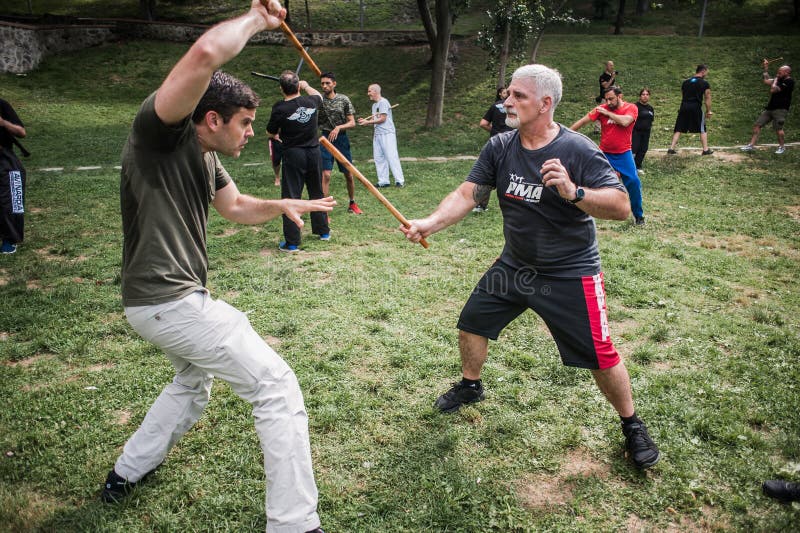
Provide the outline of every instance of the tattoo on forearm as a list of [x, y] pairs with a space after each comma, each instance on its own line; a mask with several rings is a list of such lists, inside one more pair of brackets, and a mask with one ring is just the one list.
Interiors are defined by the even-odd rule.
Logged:
[[488, 201], [491, 195], [492, 187], [488, 185], [483, 185], [479, 184], [474, 187], [473, 193], [473, 199], [476, 204], [480, 204], [484, 203]]

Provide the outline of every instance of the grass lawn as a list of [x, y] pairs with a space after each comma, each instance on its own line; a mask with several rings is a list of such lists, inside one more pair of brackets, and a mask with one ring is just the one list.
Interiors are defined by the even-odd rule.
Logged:
[[[800, 149], [792, 147], [780, 158], [765, 150], [745, 155], [730, 149], [712, 157], [647, 155], [643, 180], [647, 226], [598, 221], [613, 336], [630, 370], [638, 409], [664, 453], [660, 465], [641, 475], [623, 458], [618, 420], [587, 373], [562, 367], [554, 344], [538, 317], [526, 312], [492, 344], [484, 376], [488, 400], [449, 417], [433, 412], [431, 404], [459, 375], [456, 318], [473, 285], [502, 248], [501, 217], [494, 197], [488, 210], [430, 238], [430, 250], [406, 243], [389, 213], [360, 187], [361, 217], [346, 214], [342, 178], [334, 173], [333, 191], [342, 204], [333, 212], [331, 242], [305, 238], [303, 253], [279, 254], [280, 225], [236, 226], [213, 213], [209, 224], [210, 290], [249, 315], [252, 324], [295, 369], [306, 397], [323, 526], [331, 532], [684, 530], [787, 531], [798, 527], [800, 508], [776, 504], [760, 494], [760, 482], [775, 476], [800, 481], [800, 335], [800, 297], [795, 285], [800, 249], [800, 202], [797, 173]], [[121, 506], [107, 506], [98, 501], [99, 484], [172, 372], [166, 358], [132, 331], [122, 315], [119, 293], [120, 236], [117, 157], [139, 101], [154, 89], [186, 45], [122, 43], [48, 59], [41, 69], [24, 77], [0, 76], [0, 95], [13, 102], [29, 131], [27, 239], [15, 256], [0, 256], [0, 522], [7, 531], [250, 531], [264, 528], [262, 459], [248, 407], [219, 381], [203, 418], [173, 449], [163, 466]], [[710, 62], [716, 114], [710, 132], [711, 146], [742, 144], [767, 94], [759, 79], [759, 57], [798, 57], [800, 43], [749, 37], [675, 41], [664, 37], [551, 36], [543, 42], [542, 59], [565, 74], [565, 98], [556, 119], [569, 124], [590, 109], [603, 58], [596, 52], [611, 41], [617, 46], [613, 58], [630, 86], [651, 85], [657, 117], [652, 147], [665, 147], [678, 102], [678, 84], [697, 62]], [[318, 63], [337, 69], [341, 91], [352, 96], [359, 112], [367, 109], [366, 85], [377, 80], [397, 108], [402, 156], [477, 154], [486, 134], [475, 127], [494, 93], [479, 51], [463, 43], [458, 71], [450, 84], [445, 127], [430, 133], [420, 127], [428, 80], [423, 49], [320, 51]], [[409, 219], [427, 214], [468, 173], [470, 162], [404, 163], [408, 187], [386, 194]], [[238, 160], [223, 160], [243, 192], [276, 198], [265, 153], [265, 139], [260, 135]], [[250, 70], [274, 71], [297, 62], [289, 48], [250, 47], [229, 69], [247, 80]], [[374, 180], [367, 130], [352, 136], [359, 169]], [[262, 130], [278, 87], [252, 79], [265, 101], [256, 126]], [[796, 105], [787, 124], [787, 142], [800, 141]], [[683, 137], [681, 146], [699, 146], [699, 140]], [[774, 142], [774, 133], [764, 130], [762, 142]], [[96, 163], [100, 170], [75, 170]]]

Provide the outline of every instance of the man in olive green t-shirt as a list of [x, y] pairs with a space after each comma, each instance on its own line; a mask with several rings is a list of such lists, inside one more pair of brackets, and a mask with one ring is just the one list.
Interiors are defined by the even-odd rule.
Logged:
[[236, 158], [252, 136], [258, 97], [243, 82], [216, 70], [239, 53], [255, 33], [278, 27], [286, 12], [276, 0], [264, 7], [259, 0], [254, 0], [248, 13], [215, 26], [201, 37], [171, 71], [159, 89], [143, 102], [123, 151], [120, 193], [124, 237], [122, 273], [122, 297], [127, 319], [137, 333], [161, 348], [177, 372], [150, 408], [139, 429], [131, 436], [103, 485], [102, 500], [111, 503], [126, 497], [143, 477], [161, 464], [172, 446], [196, 423], [208, 402], [214, 376], [227, 380], [233, 391], [251, 404], [262, 449], [268, 486], [281, 488], [267, 491], [267, 531], [296, 532], [321, 531], [317, 509], [317, 490], [311, 463], [307, 416], [296, 376], [282, 358], [270, 348], [252, 328], [245, 314], [211, 296], [205, 287], [207, 275], [206, 227], [210, 203], [224, 218], [244, 224], [260, 224], [283, 214], [302, 226], [301, 215], [315, 211], [331, 211], [335, 203], [331, 197], [315, 200], [262, 200], [241, 193], [218, 159], [217, 152]]

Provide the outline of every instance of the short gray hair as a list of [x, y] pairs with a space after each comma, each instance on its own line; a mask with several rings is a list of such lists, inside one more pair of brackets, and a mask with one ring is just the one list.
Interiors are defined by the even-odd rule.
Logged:
[[561, 100], [562, 94], [562, 84], [561, 77], [558, 71], [541, 64], [530, 64], [518, 68], [512, 75], [512, 80], [528, 78], [532, 80], [539, 97], [550, 96], [552, 100], [553, 111]]

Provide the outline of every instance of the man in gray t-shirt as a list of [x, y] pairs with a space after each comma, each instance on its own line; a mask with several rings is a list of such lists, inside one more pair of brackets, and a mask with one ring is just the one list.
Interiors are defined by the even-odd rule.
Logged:
[[463, 379], [435, 401], [435, 407], [444, 412], [454, 412], [464, 405], [485, 399], [480, 374], [488, 355], [488, 339], [496, 339], [503, 328], [528, 308], [542, 317], [553, 336], [565, 365], [590, 369], [597, 384], [621, 418], [626, 448], [637, 468], [647, 468], [657, 463], [661, 455], [635, 411], [628, 373], [610, 338], [603, 280], [593, 217], [624, 220], [631, 214], [627, 192], [598, 148], [587, 138], [553, 121], [554, 110], [561, 98], [561, 79], [557, 72], [542, 65], [527, 65], [514, 72], [506, 101], [507, 123], [516, 130], [491, 137], [464, 183], [442, 201], [435, 211], [426, 218], [410, 221], [410, 226], [400, 228], [413, 243], [461, 220], [496, 188], [504, 224], [505, 246], [499, 260], [484, 274], [463, 309], [458, 324]]

